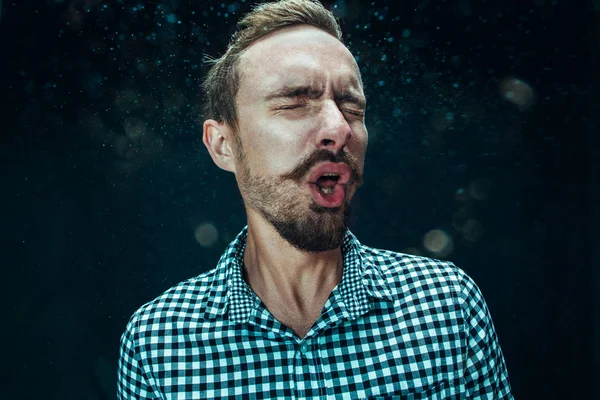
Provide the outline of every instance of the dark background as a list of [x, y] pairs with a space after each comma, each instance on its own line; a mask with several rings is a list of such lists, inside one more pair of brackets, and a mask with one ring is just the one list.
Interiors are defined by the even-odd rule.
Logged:
[[[599, 194], [598, 137], [599, 1], [533, 0], [325, 1], [324, 2], [341, 20], [345, 40], [361, 67], [368, 100], [367, 125], [370, 134], [364, 184], [355, 197], [351, 230], [368, 246], [452, 260], [474, 278], [489, 304], [507, 364], [516, 399], [599, 399], [598, 347], [600, 272], [591, 266], [598, 262]], [[202, 57], [222, 55], [239, 16], [250, 9], [249, 2], [171, 0], [159, 1], [53, 0], [30, 2], [0, 0], [1, 173], [3, 318], [2, 398], [16, 399], [115, 399], [119, 338], [134, 310], [180, 281], [214, 268], [224, 248], [245, 225], [245, 213], [233, 176], [215, 167], [202, 143], [199, 85], [206, 71]], [[450, 243], [435, 253], [425, 234], [435, 229], [437, 243]]]

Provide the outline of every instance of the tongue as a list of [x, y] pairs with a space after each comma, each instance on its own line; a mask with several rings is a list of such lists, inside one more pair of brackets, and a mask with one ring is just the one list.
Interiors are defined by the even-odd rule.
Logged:
[[322, 188], [333, 188], [337, 183], [338, 182], [334, 179], [330, 177], [322, 177], [317, 180], [317, 185], [321, 187]]

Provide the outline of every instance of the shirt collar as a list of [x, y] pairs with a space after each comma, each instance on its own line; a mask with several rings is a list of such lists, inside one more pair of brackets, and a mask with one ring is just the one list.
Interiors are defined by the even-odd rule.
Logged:
[[[219, 315], [224, 315], [229, 309], [229, 319], [235, 322], [246, 322], [252, 313], [260, 303], [259, 299], [242, 277], [243, 257], [246, 246], [248, 228], [247, 224], [226, 249], [219, 261], [212, 279], [207, 307], [205, 311], [205, 317], [215, 317]], [[370, 299], [379, 299], [393, 302], [391, 291], [386, 282], [382, 266], [375, 262], [366, 252], [367, 247], [362, 245], [354, 235], [348, 229], [343, 241], [342, 250], [344, 265], [342, 280], [338, 286], [340, 306], [346, 311], [351, 319], [356, 318], [370, 309]]]

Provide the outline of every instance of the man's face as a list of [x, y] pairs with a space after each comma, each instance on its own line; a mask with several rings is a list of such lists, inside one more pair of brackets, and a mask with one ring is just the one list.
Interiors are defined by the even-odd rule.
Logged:
[[[364, 121], [365, 100], [359, 70], [351, 53], [336, 39], [322, 30], [308, 26], [297, 26], [276, 32], [252, 44], [243, 54], [240, 61], [240, 86], [236, 100], [240, 137], [243, 145], [242, 158], [236, 161], [235, 172], [237, 181], [250, 218], [260, 216], [264, 218], [293, 246], [303, 251], [316, 252], [335, 249], [342, 244], [350, 213], [350, 201], [361, 184], [368, 136]], [[337, 185], [337, 197], [326, 197], [330, 199], [344, 199], [339, 203], [326, 204], [319, 196], [319, 189], [308, 180], [323, 162], [343, 163], [350, 167], [349, 181], [344, 185]]]

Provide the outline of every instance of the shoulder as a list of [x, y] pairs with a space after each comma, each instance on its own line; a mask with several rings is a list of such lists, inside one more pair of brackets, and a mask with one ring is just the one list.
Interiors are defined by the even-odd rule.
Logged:
[[473, 290], [478, 291], [477, 287], [469, 275], [463, 270], [450, 261], [374, 248], [362, 246], [363, 255], [370, 265], [382, 275], [393, 293], [400, 295], [405, 295], [418, 292], [433, 292], [450, 296], [459, 299], [472, 294]]
[[187, 324], [202, 321], [209, 304], [210, 291], [215, 280], [216, 268], [200, 275], [183, 281], [170, 288], [152, 300], [139, 307], [131, 317], [127, 326], [127, 331], [136, 334], [147, 332], [155, 332], [164, 330], [170, 325], [180, 322]]

